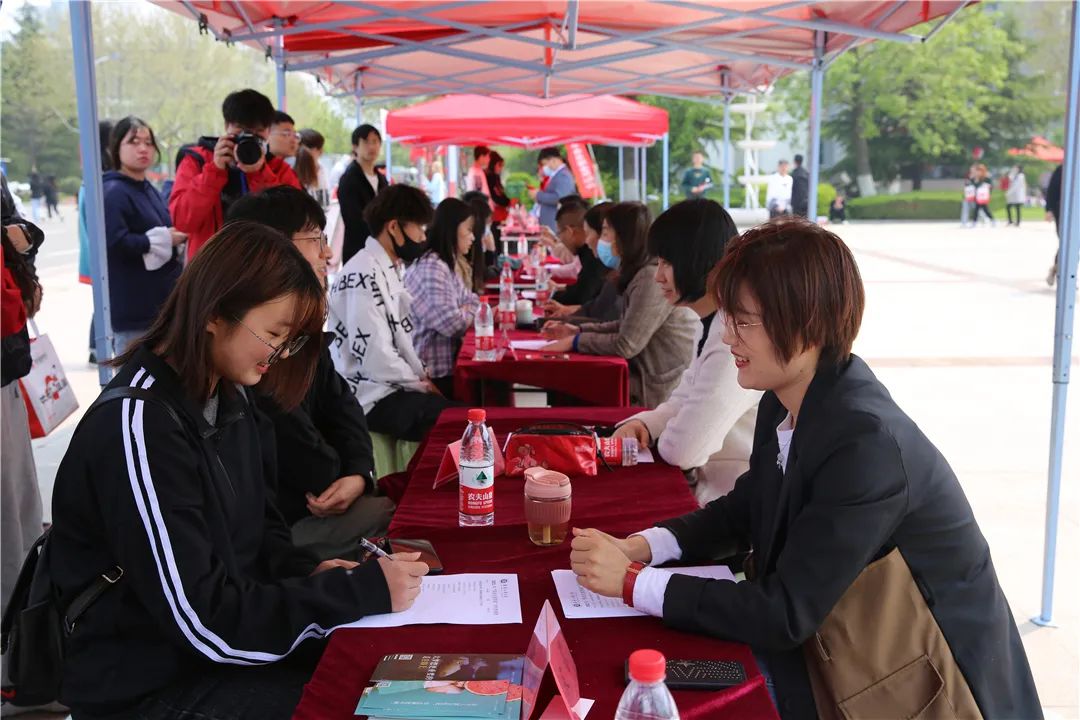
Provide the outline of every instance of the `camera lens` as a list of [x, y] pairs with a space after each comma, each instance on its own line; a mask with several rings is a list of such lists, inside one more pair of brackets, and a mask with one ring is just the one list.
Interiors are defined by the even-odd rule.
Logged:
[[247, 165], [252, 165], [257, 163], [263, 156], [263, 149], [259, 138], [253, 134], [244, 133], [237, 137], [235, 149], [235, 156], [238, 162]]

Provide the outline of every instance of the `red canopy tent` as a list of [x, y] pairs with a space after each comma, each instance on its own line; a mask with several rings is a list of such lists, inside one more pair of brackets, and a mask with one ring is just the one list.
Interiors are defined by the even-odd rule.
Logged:
[[665, 110], [616, 96], [569, 95], [553, 99], [546, 99], [517, 95], [450, 95], [439, 99], [391, 112], [387, 115], [386, 130], [396, 141], [416, 145], [505, 145], [532, 148], [580, 142], [585, 143], [636, 146], [650, 145], [661, 139], [668, 130], [668, 115]]
[[1060, 163], [1064, 161], [1065, 154], [1063, 149], [1052, 144], [1045, 137], [1039, 136], [1034, 136], [1031, 141], [1023, 148], [1012, 148], [1007, 153], [1012, 156], [1025, 156], [1048, 162]]

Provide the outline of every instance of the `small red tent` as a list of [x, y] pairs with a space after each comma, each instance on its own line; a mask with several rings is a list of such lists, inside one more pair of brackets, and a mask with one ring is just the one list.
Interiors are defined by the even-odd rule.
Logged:
[[388, 113], [386, 131], [395, 141], [417, 145], [504, 145], [533, 148], [578, 142], [607, 145], [648, 146], [661, 139], [668, 129], [668, 115], [665, 110], [616, 96], [570, 95], [547, 99], [518, 95], [452, 95]]

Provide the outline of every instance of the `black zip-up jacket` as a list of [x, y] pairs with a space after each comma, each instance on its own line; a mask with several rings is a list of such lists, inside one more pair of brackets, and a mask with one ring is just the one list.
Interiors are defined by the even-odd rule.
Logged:
[[108, 387], [136, 386], [154, 393], [178, 414], [180, 425], [161, 404], [134, 399], [114, 400], [95, 410], [77, 429], [59, 469], [54, 492], [49, 571], [65, 605], [101, 573], [118, 564], [125, 574], [82, 615], [68, 640], [61, 700], [78, 712], [117, 713], [188, 675], [214, 672], [216, 664], [260, 665], [280, 660], [307, 638], [322, 638], [336, 627], [392, 608], [382, 569], [374, 562], [350, 570], [336, 569], [309, 576], [316, 562], [291, 545], [288, 531], [273, 504], [273, 435], [268, 421], [237, 388], [222, 386], [216, 424], [210, 426], [199, 407], [185, 396], [178, 377], [162, 359], [143, 348], [124, 366]]
[[279, 486], [277, 494], [277, 504], [289, 526], [311, 514], [307, 509], [306, 492], [319, 497], [333, 482], [344, 476], [360, 475], [365, 478], [365, 495], [373, 491], [373, 449], [363, 410], [345, 381], [335, 368], [328, 346], [333, 336], [326, 332], [314, 380], [302, 404], [290, 412], [283, 412], [269, 396], [257, 395], [257, 404], [273, 421], [276, 439]]

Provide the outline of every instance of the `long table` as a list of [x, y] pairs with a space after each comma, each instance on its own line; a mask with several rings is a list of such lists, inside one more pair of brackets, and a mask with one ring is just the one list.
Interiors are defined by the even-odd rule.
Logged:
[[[295, 713], [300, 720], [330, 720], [351, 717], [363, 688], [380, 658], [388, 653], [453, 652], [523, 653], [544, 600], [551, 600], [578, 667], [581, 696], [597, 700], [588, 718], [612, 718], [623, 689], [623, 661], [637, 648], [656, 648], [672, 659], [736, 659], [747, 668], [748, 682], [722, 692], [676, 691], [674, 696], [683, 720], [726, 718], [776, 720], [777, 716], [749, 647], [670, 629], [658, 618], [646, 617], [565, 620], [550, 573], [555, 568], [569, 568], [569, 541], [552, 549], [533, 546], [528, 539], [524, 519], [522, 479], [497, 478], [494, 527], [458, 528], [456, 482], [432, 490], [432, 482], [446, 444], [459, 438], [466, 424], [466, 408], [445, 410], [422, 449], [390, 529], [391, 537], [431, 539], [448, 573], [473, 572], [517, 572], [524, 620], [520, 625], [476, 626], [447, 625], [337, 631], [332, 637]], [[697, 507], [680, 470], [660, 463], [617, 469], [573, 480], [573, 526], [598, 528], [623, 536]], [[488, 411], [488, 422], [502, 441], [507, 433], [529, 422], [562, 420], [609, 425], [627, 416], [626, 408], [557, 408], [540, 410], [497, 408]], [[540, 690], [539, 705], [543, 709], [556, 691], [549, 672]]]
[[[568, 353], [566, 358], [550, 358], [540, 351], [518, 350], [515, 360], [508, 351], [500, 361], [478, 362], [473, 359], [476, 347], [475, 334], [471, 329], [465, 336], [454, 370], [454, 387], [455, 399], [466, 404], [479, 404], [482, 399], [492, 403], [480, 390], [483, 383], [520, 383], [561, 393], [584, 405], [612, 407], [625, 407], [629, 405], [629, 365], [622, 357]], [[514, 330], [509, 333], [510, 340], [541, 339], [539, 333]], [[496, 338], [502, 337], [496, 329]]]

